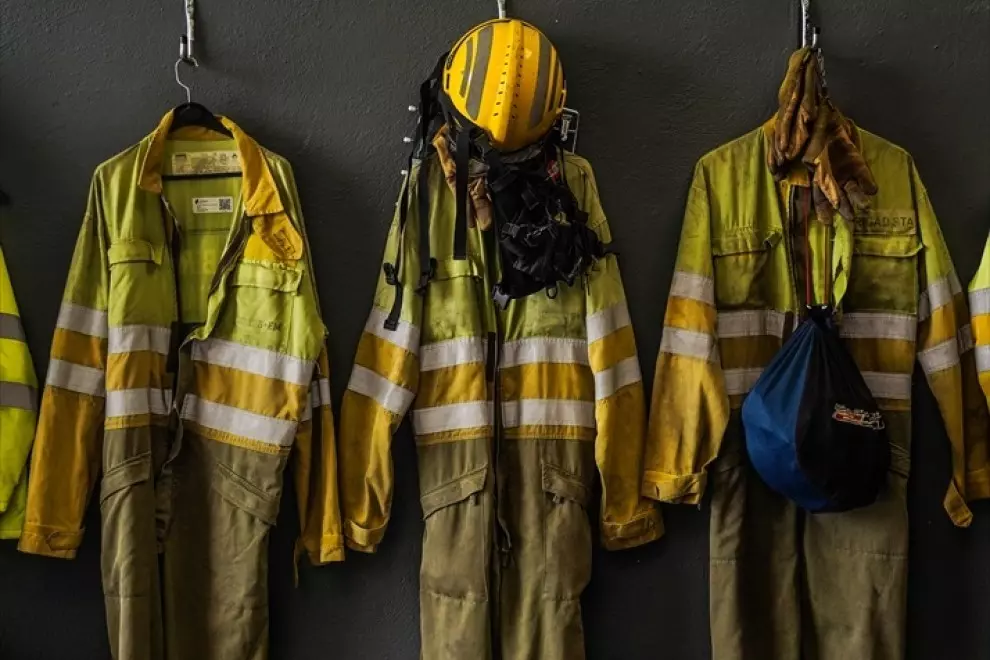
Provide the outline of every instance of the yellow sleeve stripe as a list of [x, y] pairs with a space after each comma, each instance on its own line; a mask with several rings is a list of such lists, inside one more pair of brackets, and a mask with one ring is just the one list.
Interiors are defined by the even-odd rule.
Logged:
[[929, 317], [920, 324], [918, 335], [918, 343], [919, 351], [933, 347], [956, 337], [961, 324], [969, 320], [966, 311], [966, 300], [964, 294], [960, 293], [950, 299], [948, 304], [943, 305], [932, 311]]
[[161, 388], [165, 387], [166, 357], [156, 352], [144, 351], [110, 354], [107, 359], [106, 378], [106, 390], [119, 390], [150, 387]]
[[194, 376], [198, 395], [206, 400], [272, 418], [297, 421], [301, 419], [304, 413], [309, 407], [309, 395], [308, 388], [296, 384], [271, 380], [265, 377], [231, 368], [196, 362], [194, 366]]
[[59, 360], [69, 362], [96, 369], [102, 369], [106, 367], [107, 340], [97, 337], [61, 328], [56, 328], [53, 339], [53, 343], [51, 351], [51, 358]]
[[689, 298], [669, 297], [665, 314], [664, 325], [693, 331], [713, 333], [717, 324], [717, 316], [715, 308], [705, 303]]
[[626, 326], [591, 344], [587, 347], [589, 361], [592, 371], [597, 374], [613, 367], [625, 360], [636, 357], [637, 353], [634, 332], [632, 326]]
[[355, 360], [355, 364], [363, 367], [405, 389], [416, 390], [418, 377], [418, 369], [416, 357], [405, 349], [397, 345], [365, 332], [360, 339]]

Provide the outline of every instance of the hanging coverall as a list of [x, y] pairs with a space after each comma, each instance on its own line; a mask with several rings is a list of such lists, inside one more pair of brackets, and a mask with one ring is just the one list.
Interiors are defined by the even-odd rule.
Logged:
[[906, 487], [910, 460], [912, 371], [919, 360], [937, 401], [951, 443], [953, 466], [944, 506], [956, 526], [970, 525], [969, 501], [990, 496], [987, 413], [976, 381], [965, 299], [926, 192], [909, 154], [894, 145], [861, 129], [852, 131], [880, 191], [851, 224], [835, 214], [833, 260], [823, 264], [825, 224], [811, 221], [814, 300], [822, 300], [826, 267], [833, 277], [840, 334], [882, 410], [891, 443], [892, 462], [886, 489], [874, 505], [843, 513], [807, 514], [762, 483], [746, 460], [739, 413], [742, 400], [793, 329], [803, 308], [805, 224], [813, 214], [807, 170], [798, 169], [777, 184], [765, 163], [770, 123], [702, 157], [695, 171], [689, 195], [656, 371], [648, 439], [644, 494], [661, 501], [698, 505], [710, 482], [712, 494], [710, 536], [711, 634], [714, 660], [859, 660], [899, 660], [904, 657], [908, 542]]
[[292, 171], [286, 160], [264, 149], [229, 120], [220, 118], [232, 137], [194, 126], [170, 133], [171, 111], [152, 134], [96, 169], [57, 324], [36, 438], [21, 551], [57, 557], [74, 558], [83, 536], [82, 521], [92, 489], [100, 479], [103, 584], [112, 654], [118, 660], [264, 660], [268, 645], [267, 560], [268, 532], [277, 517], [289, 452], [296, 456], [295, 476], [302, 536], [296, 548], [317, 564], [344, 558], [336, 494], [336, 464], [324, 337], [312, 265]]
[[[467, 258], [454, 258], [455, 198], [435, 161], [428, 169], [430, 251], [436, 262], [433, 276], [422, 295], [415, 290], [420, 275], [419, 164], [412, 169], [406, 231], [399, 232], [398, 210], [386, 247], [386, 262], [401, 250], [401, 314], [395, 331], [383, 326], [395, 300], [396, 287], [382, 274], [343, 403], [340, 437], [341, 490], [345, 535], [349, 548], [373, 553], [383, 538], [392, 504], [393, 474], [390, 445], [397, 426], [410, 409], [419, 458], [419, 486], [425, 527], [420, 578], [422, 659], [429, 660], [578, 660], [585, 656], [579, 598], [591, 571], [591, 533], [587, 512], [596, 463], [602, 482], [600, 537], [608, 550], [638, 546], [662, 536], [662, 521], [654, 503], [640, 496], [645, 404], [634, 338], [615, 255], [599, 260], [579, 285], [560, 287], [555, 299], [541, 292], [510, 302], [504, 311], [494, 312], [480, 222], [467, 229]], [[565, 168], [568, 186], [589, 217], [588, 224], [606, 244], [611, 238], [588, 162], [568, 154]], [[501, 432], [492, 428], [496, 393], [500, 402]], [[505, 343], [487, 347], [500, 323]]]
[[969, 295], [970, 308], [972, 316], [972, 333], [975, 346], [975, 361], [981, 385], [986, 397], [988, 407], [990, 407], [990, 235], [988, 238], [983, 256], [977, 275], [970, 284]]
[[27, 461], [34, 435], [36, 420], [37, 382], [2, 249], [0, 247], [0, 539], [17, 539], [21, 534], [27, 490]]

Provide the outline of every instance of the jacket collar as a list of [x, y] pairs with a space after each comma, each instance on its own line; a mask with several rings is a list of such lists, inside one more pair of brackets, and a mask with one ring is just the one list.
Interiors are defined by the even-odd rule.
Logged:
[[[246, 214], [253, 217], [280, 213], [285, 210], [270, 170], [262, 147], [229, 119], [221, 116], [219, 120], [232, 133], [242, 170], [243, 191], [242, 195]], [[170, 110], [162, 119], [157, 128], [143, 140], [147, 146], [142, 165], [139, 187], [146, 191], [160, 195], [162, 191], [162, 163], [165, 152], [165, 145], [173, 120], [174, 110]], [[217, 135], [212, 132], [204, 129], [207, 135]]]

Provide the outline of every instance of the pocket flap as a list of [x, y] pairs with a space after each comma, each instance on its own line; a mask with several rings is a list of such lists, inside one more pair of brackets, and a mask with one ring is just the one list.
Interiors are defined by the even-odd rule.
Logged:
[[251, 287], [293, 293], [298, 290], [302, 276], [302, 271], [298, 269], [280, 267], [276, 265], [269, 265], [259, 262], [240, 262], [235, 267], [231, 282], [233, 286]]
[[580, 481], [578, 477], [552, 465], [544, 465], [542, 474], [543, 488], [545, 492], [556, 496], [574, 501], [583, 506], [587, 505], [590, 498], [590, 489]]
[[420, 497], [424, 520], [437, 511], [453, 504], [463, 501], [471, 496], [484, 490], [488, 468], [486, 466], [463, 475]]
[[160, 266], [162, 259], [162, 247], [156, 247], [150, 242], [138, 239], [128, 239], [115, 242], [108, 248], [108, 260], [110, 265], [131, 262], [152, 262]]
[[274, 525], [276, 521], [279, 507], [278, 501], [259, 492], [257, 488], [223, 464], [217, 464], [212, 486], [217, 493], [230, 504], [250, 514], [269, 525]]
[[100, 499], [101, 503], [111, 495], [129, 486], [151, 479], [151, 453], [145, 453], [127, 459], [123, 462], [111, 468], [105, 472], [101, 483]]
[[714, 256], [724, 256], [766, 251], [777, 245], [781, 239], [781, 230], [766, 230], [762, 231], [750, 229], [748, 230], [738, 230], [719, 237], [712, 237], [712, 252]]
[[435, 273], [433, 279], [438, 280], [443, 280], [452, 279], [460, 277], [466, 277], [483, 278], [483, 273], [482, 266], [474, 259], [469, 256], [464, 259], [448, 259], [438, 260]]
[[916, 235], [866, 236], [854, 235], [854, 253], [860, 255], [895, 257], [907, 258], [915, 255], [924, 247]]

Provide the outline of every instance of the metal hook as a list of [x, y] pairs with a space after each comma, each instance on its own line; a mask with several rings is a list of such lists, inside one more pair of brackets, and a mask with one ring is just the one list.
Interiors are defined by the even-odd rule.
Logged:
[[801, 19], [800, 26], [800, 48], [810, 47], [811, 43], [812, 27], [811, 23], [810, 0], [801, 0]]
[[184, 89], [186, 93], [187, 103], [191, 103], [191, 88], [180, 80], [179, 70], [180, 64], [185, 63], [190, 64], [193, 68], [197, 68], [199, 65], [195, 58], [190, 57], [186, 58], [181, 57], [175, 61], [174, 68], [175, 79], [176, 83]]
[[504, 19], [507, 17], [506, 8], [506, 0], [497, 0], [498, 10], [498, 19]]

